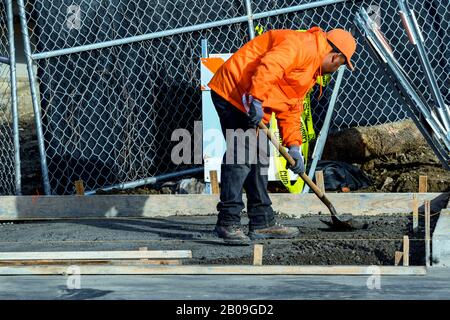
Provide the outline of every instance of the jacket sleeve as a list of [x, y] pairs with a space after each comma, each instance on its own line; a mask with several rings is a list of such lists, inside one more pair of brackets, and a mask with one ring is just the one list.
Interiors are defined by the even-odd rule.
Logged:
[[290, 69], [298, 63], [301, 52], [300, 47], [291, 39], [287, 38], [282, 42], [275, 46], [263, 56], [251, 79], [251, 83], [249, 93], [254, 97], [262, 101], [266, 100], [269, 92], [270, 88], [283, 78], [284, 74], [289, 72]]
[[288, 147], [292, 145], [302, 145], [301, 125], [301, 121], [300, 119], [303, 111], [302, 104], [297, 104], [288, 110], [276, 113], [276, 117], [278, 121], [278, 124], [281, 136], [283, 145]]

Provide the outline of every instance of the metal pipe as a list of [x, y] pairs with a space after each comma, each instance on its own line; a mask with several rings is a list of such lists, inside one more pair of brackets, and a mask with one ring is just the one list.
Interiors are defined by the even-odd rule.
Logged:
[[251, 5], [251, 0], [244, 0], [246, 8], [248, 20], [248, 24], [249, 34], [250, 39], [254, 39], [255, 35], [255, 30], [253, 20], [252, 10]]
[[405, 0], [397, 0], [401, 10], [404, 15], [404, 19], [402, 19], [404, 26], [408, 33], [412, 34], [415, 41], [411, 41], [416, 51], [425, 74], [426, 80], [431, 90], [434, 102], [437, 104], [437, 112], [447, 132], [447, 137], [450, 138], [450, 116], [446, 111], [446, 106], [439, 88], [437, 84], [437, 81], [426, 51], [424, 45], [424, 39], [414, 14], [412, 10], [408, 6]]
[[34, 74], [30, 41], [25, 13], [24, 0], [18, 0], [17, 4], [18, 4], [21, 31], [23, 37], [24, 51], [27, 67], [28, 75], [30, 83], [30, 90], [34, 113], [39, 152], [41, 161], [41, 167], [44, 191], [46, 195], [51, 195], [51, 190], [49, 180], [45, 149], [43, 132], [41, 120], [41, 113], [36, 90], [37, 82]]
[[417, 42], [414, 35], [411, 31], [411, 29], [405, 13], [404, 12], [400, 10], [399, 13], [400, 16], [409, 40], [412, 43], [410, 44], [416, 45], [416, 41]]
[[260, 13], [257, 13], [253, 14], [253, 20], [265, 18], [278, 15], [291, 13], [316, 8], [333, 4], [336, 4], [349, 1], [350, 0], [322, 0], [300, 5], [288, 7], [286, 8], [273, 10]]
[[[201, 57], [204, 58], [208, 58], [209, 54], [208, 41], [207, 39], [202, 39], [201, 42]], [[208, 194], [212, 194], [211, 183], [205, 181], [205, 193]], [[202, 91], [201, 93], [202, 97], [202, 101], [207, 98], [210, 98], [206, 96], [210, 95], [210, 93], [206, 91]], [[202, 115], [204, 111], [203, 110], [203, 105], [202, 108]], [[204, 175], [206, 174], [204, 171]]]
[[0, 56], [0, 63], [7, 64], [9, 65], [10, 63], [10, 59], [8, 57]]
[[[392, 72], [406, 92], [410, 95], [414, 102], [417, 106], [434, 132], [444, 143], [450, 151], [450, 140], [446, 136], [444, 132], [442, 132], [439, 126], [424, 103], [409, 82], [405, 78], [406, 75], [401, 72], [405, 72], [399, 68], [399, 65], [394, 56], [389, 53], [383, 45], [377, 42], [378, 40], [375, 33], [371, 34], [371, 28], [370, 18], [362, 7], [360, 10], [360, 15], [355, 15], [355, 23], [364, 30], [367, 38], [372, 38], [372, 42], [377, 43], [378, 48], [385, 57], [387, 64]], [[365, 23], [361, 23], [364, 19]]]
[[[184, 175], [202, 173], [205, 167], [199, 167], [197, 168], [187, 169], [187, 170], [170, 173], [138, 180], [131, 182], [123, 183], [110, 186], [103, 188], [97, 189], [104, 191], [110, 191], [114, 189], [118, 189], [121, 190], [135, 188], [144, 185], [154, 184], [163, 180], [172, 178], [176, 178]], [[97, 190], [93, 190], [91, 191], [85, 192], [85, 195], [92, 195], [96, 194]]]
[[409, 85], [404, 78], [406, 75], [404, 71], [400, 66], [393, 55], [389, 51], [388, 53], [386, 49], [383, 45], [378, 39], [376, 33], [370, 33], [372, 25], [370, 19], [365, 10], [362, 7], [360, 10], [360, 14], [356, 14], [355, 19], [356, 25], [360, 27], [365, 32], [365, 36], [368, 41], [373, 47], [376, 52], [380, 55], [380, 57], [391, 70], [393, 74], [406, 91], [411, 91], [410, 94], [418, 101], [414, 101], [419, 107], [421, 112], [427, 119], [431, 118], [431, 113], [429, 109], [424, 105], [423, 101], [419, 101], [419, 100], [416, 94], [413, 90], [408, 90]]
[[[372, 43], [368, 41], [368, 39], [364, 33], [365, 39], [371, 50], [375, 61], [387, 80], [390, 84], [395, 96], [403, 105], [408, 115], [413, 121], [423, 136], [445, 168], [450, 169], [450, 154], [442, 148], [442, 144], [431, 135], [428, 126], [427, 128], [417, 115], [421, 113], [417, 111], [414, 103], [409, 95], [405, 93], [401, 86], [394, 81], [395, 77], [385, 61], [380, 57], [378, 52], [372, 47]], [[355, 23], [360, 31], [364, 32], [361, 26], [363, 21], [358, 21], [358, 15], [355, 19]]]
[[12, 124], [13, 141], [14, 147], [14, 151], [15, 183], [15, 195], [21, 195], [21, 171], [19, 131], [19, 122], [17, 94], [16, 67], [14, 34], [13, 13], [12, 0], [6, 0], [7, 24], [8, 28], [9, 56], [10, 73], [11, 89], [11, 102]]
[[201, 39], [201, 57], [203, 58], [207, 58], [209, 54], [208, 51], [208, 40], [206, 39]]
[[[335, 109], [335, 106], [345, 70], [346, 66], [345, 65], [340, 67], [337, 76], [327, 111], [322, 128], [317, 139], [315, 147], [312, 156], [312, 161], [308, 176], [311, 179], [313, 179], [314, 175], [318, 162], [321, 158], [327, 138], [332, 116]], [[302, 192], [303, 193], [308, 193], [310, 188], [306, 184]]]
[[[205, 29], [213, 28], [233, 24], [240, 23], [248, 21], [249, 17], [247, 16], [243, 16], [190, 26], [157, 32], [120, 39], [113, 40], [92, 44], [39, 53], [32, 54], [31, 57], [34, 60], [49, 58], [64, 55], [77, 53], [92, 50], [102, 49], [113, 46], [124, 45], [136, 42], [148, 40], [185, 33], [199, 31]], [[253, 20], [260, 19], [283, 14], [306, 10], [348, 1], [350, 0], [323, 0], [311, 3], [280, 9], [269, 11], [262, 13], [253, 14]]]

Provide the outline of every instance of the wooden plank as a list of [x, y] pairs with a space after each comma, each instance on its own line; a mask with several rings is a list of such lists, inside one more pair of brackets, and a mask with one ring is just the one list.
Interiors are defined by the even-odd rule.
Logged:
[[413, 232], [416, 233], [418, 232], [419, 222], [419, 203], [417, 199], [417, 195], [414, 194], [413, 197], [412, 203], [413, 221]]
[[135, 265], [141, 265], [139, 264], [148, 265], [180, 265], [182, 264], [181, 260], [177, 259], [142, 259], [138, 260], [32, 260], [10, 261], [0, 261], [0, 266], [21, 266], [44, 265], [64, 265], [68, 266], [73, 265], [116, 265], [120, 266]]
[[431, 266], [430, 256], [431, 252], [430, 241], [431, 236], [430, 225], [430, 219], [431, 213], [430, 202], [425, 200], [424, 204], [425, 212], [425, 262], [427, 267]]
[[[194, 195], [103, 195], [78, 197], [80, 196], [8, 196], [0, 197], [0, 220], [17, 221], [24, 220], [67, 219], [98, 218], [139, 218], [162, 217], [177, 215], [209, 215], [214, 212], [217, 204], [217, 195]], [[327, 196], [338, 212], [360, 215], [374, 216], [381, 214], [411, 214], [410, 204], [414, 193], [328, 193]], [[328, 212], [328, 208], [312, 193], [306, 194], [270, 194], [274, 209], [294, 217]], [[416, 195], [420, 204], [427, 200], [446, 198], [447, 193], [422, 193]]]
[[[141, 274], [150, 275], [365, 275], [365, 276], [374, 274], [374, 266], [282, 266], [268, 265], [260, 266], [238, 265], [210, 265], [156, 266], [135, 265], [123, 266], [80, 266], [80, 271], [82, 275], [137, 275]], [[0, 275], [67, 275], [68, 271], [67, 266], [22, 266], [12, 267], [4, 266], [0, 268]], [[378, 275], [397, 275], [399, 276], [426, 275], [426, 268], [422, 266], [377, 266], [376, 271]]]
[[426, 193], [427, 191], [427, 186], [428, 188], [427, 181], [427, 176], [422, 175], [420, 176], [419, 177], [419, 193]]
[[409, 238], [406, 234], [403, 238], [403, 255], [402, 253], [403, 259], [403, 266], [409, 266]]
[[325, 189], [324, 180], [323, 171], [316, 171], [315, 173], [315, 177], [316, 183], [318, 187], [321, 191], [323, 193], [325, 193]]
[[83, 196], [85, 195], [85, 191], [84, 184], [83, 180], [78, 180], [73, 184], [75, 184], [76, 194], [79, 196], [83, 195]]
[[261, 266], [262, 265], [263, 253], [263, 245], [261, 244], [256, 244], [254, 245], [253, 260], [253, 265], [257, 266]]
[[219, 186], [218, 179], [217, 171], [216, 170], [212, 170], [208, 173], [210, 174], [210, 179], [212, 194], [219, 194], [220, 192]]
[[192, 252], [188, 250], [182, 250], [158, 251], [88, 251], [66, 252], [0, 252], [0, 261], [5, 260], [102, 260], [148, 259], [175, 259], [192, 258]]
[[397, 266], [399, 265], [403, 255], [403, 252], [399, 251], [395, 251], [394, 261], [394, 265]]

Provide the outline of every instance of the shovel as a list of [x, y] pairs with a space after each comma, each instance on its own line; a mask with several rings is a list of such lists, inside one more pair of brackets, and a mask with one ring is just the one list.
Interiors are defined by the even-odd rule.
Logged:
[[[304, 181], [313, 191], [320, 200], [326, 205], [330, 212], [331, 216], [331, 221], [324, 220], [320, 219], [320, 221], [324, 223], [331, 228], [337, 231], [349, 231], [362, 228], [366, 226], [358, 225], [353, 220], [350, 214], [344, 218], [345, 217], [338, 217], [337, 213], [333, 205], [325, 195], [309, 177], [303, 172], [299, 175]], [[259, 122], [259, 128], [265, 133], [272, 143], [292, 167], [295, 165], [295, 161], [289, 154], [286, 150], [279, 142], [272, 133], [263, 122]]]

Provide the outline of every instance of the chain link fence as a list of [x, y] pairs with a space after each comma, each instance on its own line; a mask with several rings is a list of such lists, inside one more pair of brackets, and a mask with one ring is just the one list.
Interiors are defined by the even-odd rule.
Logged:
[[[328, 6], [268, 18], [260, 20], [255, 24], [265, 29], [287, 28], [294, 29], [306, 29], [316, 24], [326, 31], [336, 27], [354, 31], [353, 21], [355, 12], [362, 6], [368, 9], [380, 26], [382, 31], [389, 40], [400, 63], [407, 68], [410, 76], [421, 91], [425, 93], [429, 103], [433, 103], [427, 89], [427, 85], [420, 66], [412, 47], [409, 43], [398, 14], [399, 9], [396, 0], [383, 0], [379, 1], [347, 1]], [[331, 127], [332, 131], [358, 126], [376, 125], [401, 120], [407, 117], [401, 105], [395, 97], [371, 56], [362, 38], [356, 37], [358, 44], [357, 51], [352, 59], [357, 69], [354, 73], [346, 72], [341, 88]], [[450, 78], [448, 77], [450, 65], [450, 32], [449, 23], [450, 7], [447, 0], [410, 1], [410, 5], [415, 11], [427, 42], [428, 53], [437, 76], [441, 81], [439, 85], [442, 93], [448, 104], [450, 100]], [[313, 115], [318, 128], [320, 128], [325, 114], [328, 100], [331, 95], [333, 82], [319, 101], [314, 101]], [[254, 1], [255, 12], [263, 12], [273, 8], [280, 9], [286, 6], [297, 4], [299, 1], [284, 1]], [[313, 96], [318, 97], [318, 91]]]
[[10, 66], [15, 67], [15, 60], [10, 53], [14, 51], [10, 47], [11, 43], [10, 40], [13, 39], [12, 20], [12, 10], [11, 1], [0, 1], [0, 195], [9, 195], [20, 194], [20, 175], [18, 151], [17, 105], [15, 83], [15, 69]]
[[[400, 62], [407, 67], [418, 87], [426, 91], [426, 84], [400, 23], [396, 0], [365, 1], [325, 0], [320, 1], [286, 0], [235, 0], [231, 1], [199, 0], [108, 0], [18, 0], [29, 68], [34, 62], [38, 72], [30, 74], [36, 115], [41, 123], [38, 132], [45, 189], [47, 194], [70, 194], [74, 192], [73, 181], [84, 180], [86, 191], [181, 170], [191, 166], [173, 164], [170, 158], [171, 150], [175, 143], [169, 140], [174, 129], [185, 128], [193, 133], [194, 121], [201, 120], [201, 102], [199, 60], [201, 53], [200, 41], [204, 38], [208, 39], [210, 53], [234, 52], [250, 39], [249, 27], [304, 29], [317, 25], [326, 30], [338, 27], [353, 30], [353, 16], [360, 6], [368, 7], [379, 19], [383, 31], [393, 45]], [[373, 125], [400, 120], [407, 117], [359, 38], [359, 45], [354, 61], [357, 71], [353, 73], [346, 72], [339, 96], [331, 129], [336, 130], [361, 125]], [[450, 67], [449, 28], [450, 9], [446, 0], [409, 1], [416, 12], [426, 38], [431, 60], [446, 101], [450, 100], [448, 71]], [[333, 83], [321, 99], [312, 101], [316, 126], [320, 129]], [[249, 8], [254, 12], [249, 16]]]

